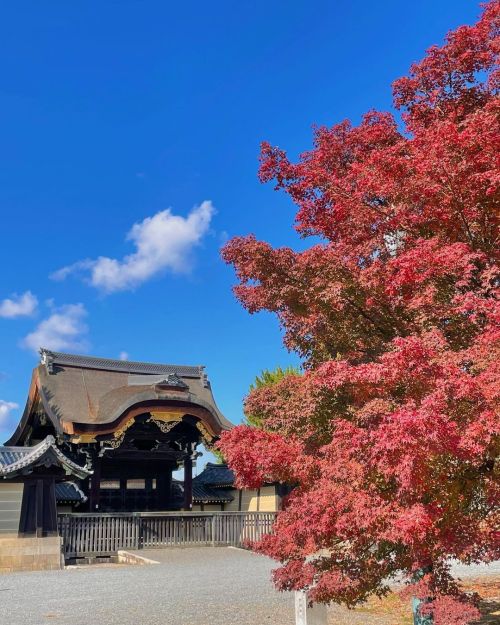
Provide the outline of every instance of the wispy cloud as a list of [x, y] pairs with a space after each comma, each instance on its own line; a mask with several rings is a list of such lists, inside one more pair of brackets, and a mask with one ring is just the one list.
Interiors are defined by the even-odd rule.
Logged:
[[14, 402], [10, 402], [2, 400], [0, 400], [0, 426], [4, 425], [7, 421], [10, 414], [12, 410], [19, 408], [18, 404]]
[[88, 313], [82, 303], [77, 304], [72, 304], [53, 308], [50, 315], [45, 319], [41, 321], [34, 331], [27, 335], [22, 341], [22, 346], [27, 348], [37, 353], [40, 347], [51, 349], [56, 351], [65, 350], [75, 350], [86, 351], [87, 347], [85, 336], [88, 332], [88, 328], [84, 321]]
[[129, 360], [129, 356], [128, 352], [124, 351], [121, 351], [119, 355], [119, 359], [123, 361], [125, 361]]
[[22, 294], [13, 294], [10, 298], [6, 298], [0, 302], [0, 317], [7, 318], [13, 318], [32, 315], [36, 310], [38, 305], [38, 301], [35, 295], [32, 294], [31, 291], [27, 291]]
[[132, 289], [165, 270], [169, 270], [175, 273], [181, 273], [189, 271], [192, 265], [192, 252], [194, 247], [199, 244], [204, 235], [208, 232], [215, 209], [211, 201], [204, 201], [199, 206], [195, 206], [187, 217], [174, 215], [170, 209], [166, 209], [133, 225], [126, 238], [135, 245], [136, 251], [120, 260], [103, 256], [96, 259], [87, 259], [62, 268], [50, 276], [57, 280], [62, 280], [72, 273], [83, 273], [90, 284], [106, 293]]

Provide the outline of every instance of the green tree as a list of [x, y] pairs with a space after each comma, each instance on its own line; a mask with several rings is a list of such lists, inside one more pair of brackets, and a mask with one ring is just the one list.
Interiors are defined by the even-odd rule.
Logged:
[[[297, 376], [301, 375], [298, 367], [290, 366], [283, 368], [279, 366], [272, 370], [265, 369], [258, 375], [250, 386], [249, 392], [251, 393], [256, 390], [271, 386], [281, 382], [288, 376]], [[251, 408], [245, 402], [244, 411], [246, 424], [263, 429], [265, 422], [265, 415], [253, 406]]]

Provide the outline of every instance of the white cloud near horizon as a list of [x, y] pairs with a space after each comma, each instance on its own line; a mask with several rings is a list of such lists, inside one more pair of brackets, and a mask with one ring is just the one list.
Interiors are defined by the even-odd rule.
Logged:
[[53, 308], [50, 315], [39, 323], [35, 330], [26, 336], [21, 343], [22, 346], [37, 353], [41, 347], [56, 351], [73, 350], [86, 351], [87, 347], [87, 342], [84, 336], [88, 333], [88, 328], [84, 321], [87, 315], [87, 311], [82, 303], [71, 304]]
[[10, 298], [6, 298], [0, 302], [0, 317], [5, 318], [15, 318], [23, 316], [31, 316], [36, 311], [38, 304], [38, 299], [29, 290], [21, 294], [14, 293]]
[[129, 360], [129, 356], [128, 352], [124, 351], [121, 351], [119, 355], [119, 360], [125, 361]]
[[19, 408], [19, 406], [17, 403], [0, 400], [0, 427], [6, 423], [9, 416], [12, 410]]
[[175, 273], [189, 272], [192, 264], [192, 250], [209, 230], [211, 220], [216, 211], [211, 201], [206, 200], [193, 208], [187, 217], [174, 215], [170, 209], [163, 210], [150, 217], [145, 218], [142, 222], [134, 224], [128, 233], [126, 239], [135, 245], [136, 250], [122, 259], [101, 256], [96, 259], [86, 259], [60, 269], [50, 276], [56, 280], [63, 280], [70, 274], [83, 272], [91, 285], [106, 293], [133, 289], [158, 274], [167, 269]]

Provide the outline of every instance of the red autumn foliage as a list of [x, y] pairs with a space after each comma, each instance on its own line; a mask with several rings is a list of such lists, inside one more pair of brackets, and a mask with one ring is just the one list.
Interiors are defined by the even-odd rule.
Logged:
[[394, 84], [394, 103], [402, 112], [402, 130], [391, 113], [369, 112], [357, 127], [345, 122], [315, 131], [314, 147], [293, 164], [282, 149], [262, 145], [260, 177], [286, 192], [297, 205], [296, 228], [304, 236], [320, 237], [321, 242], [300, 253], [288, 248], [275, 249], [251, 236], [232, 239], [223, 249], [224, 260], [234, 265], [239, 281], [234, 293], [250, 312], [268, 310], [277, 314], [284, 330], [286, 346], [302, 355], [306, 374], [287, 376], [278, 383], [253, 390], [247, 399], [247, 410], [263, 416], [263, 430], [241, 425], [223, 437], [220, 447], [242, 486], [255, 487], [265, 481], [286, 482], [295, 486], [276, 522], [275, 532], [254, 548], [282, 562], [274, 577], [280, 589], [310, 588], [313, 600], [353, 605], [374, 593], [384, 593], [389, 578], [401, 572], [411, 578], [415, 571], [432, 565], [426, 592], [436, 625], [462, 625], [477, 617], [477, 610], [458, 590], [449, 573], [449, 559], [476, 563], [499, 557], [498, 513], [500, 496], [498, 478], [500, 367], [500, 308], [498, 302], [499, 149], [500, 139], [498, 84], [500, 1], [488, 2], [478, 23], [449, 33], [443, 46], [430, 48], [425, 58]]

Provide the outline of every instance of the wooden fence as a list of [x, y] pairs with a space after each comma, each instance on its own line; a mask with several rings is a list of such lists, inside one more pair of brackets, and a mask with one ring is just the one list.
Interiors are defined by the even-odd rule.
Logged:
[[178, 547], [208, 545], [215, 546], [224, 545], [241, 546], [248, 542], [252, 542], [271, 532], [276, 516], [276, 512], [179, 512], [145, 513], [70, 513], [60, 514], [58, 518], [59, 533], [63, 540], [64, 555], [66, 559], [82, 557], [102, 556], [116, 554], [117, 550], [145, 549], [174, 546]]

